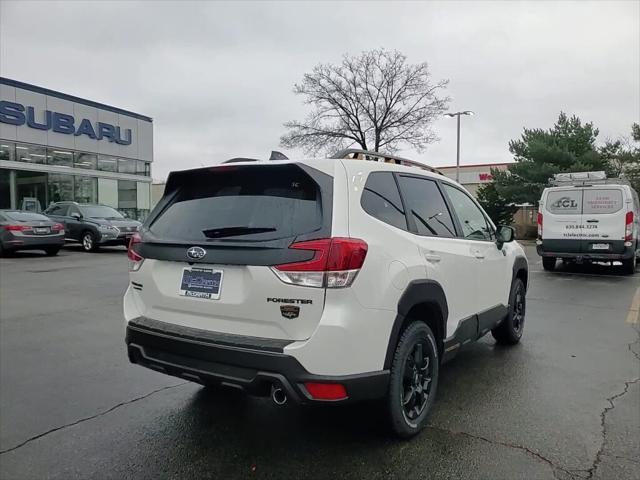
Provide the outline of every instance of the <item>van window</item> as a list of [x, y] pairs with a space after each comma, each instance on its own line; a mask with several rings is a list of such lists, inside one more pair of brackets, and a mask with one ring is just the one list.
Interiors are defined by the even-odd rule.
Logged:
[[623, 201], [622, 192], [618, 189], [584, 189], [583, 200], [583, 214], [608, 214], [615, 213], [621, 210], [623, 205]]
[[546, 208], [550, 213], [562, 215], [578, 214], [582, 214], [582, 189], [575, 189], [571, 190], [553, 190], [548, 192], [546, 203]]
[[175, 196], [169, 205], [149, 227], [152, 233], [165, 240], [192, 241], [203, 241], [231, 239], [246, 241], [261, 241], [293, 237], [320, 229], [323, 225], [323, 216], [320, 189], [313, 179], [298, 167], [290, 165], [268, 167], [234, 167], [215, 169], [187, 177], [181, 183]]

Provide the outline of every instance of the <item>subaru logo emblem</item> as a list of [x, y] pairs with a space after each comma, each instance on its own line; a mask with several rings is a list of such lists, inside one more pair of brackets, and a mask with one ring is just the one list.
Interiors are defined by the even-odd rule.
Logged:
[[199, 259], [203, 258], [206, 254], [206, 250], [200, 247], [194, 246], [187, 250], [187, 256], [190, 258], [195, 259]]

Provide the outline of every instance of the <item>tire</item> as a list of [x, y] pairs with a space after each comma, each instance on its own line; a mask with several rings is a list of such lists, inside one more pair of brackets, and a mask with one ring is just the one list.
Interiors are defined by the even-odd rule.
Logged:
[[556, 262], [556, 258], [554, 257], [543, 257], [542, 259], [543, 269], [547, 271], [553, 271], [555, 270]]
[[509, 299], [509, 311], [507, 316], [497, 327], [492, 330], [492, 335], [497, 343], [505, 345], [513, 345], [519, 343], [523, 333], [526, 311], [526, 290], [523, 281], [517, 277], [512, 284]]
[[386, 403], [391, 428], [394, 434], [402, 438], [408, 438], [417, 434], [423, 429], [437, 391], [439, 368], [439, 358], [436, 340], [430, 328], [422, 322], [414, 322], [408, 326], [402, 335], [395, 350], [391, 369], [389, 387]]
[[49, 247], [44, 249], [47, 256], [56, 256], [58, 253], [60, 249], [60, 247]]
[[623, 270], [626, 274], [630, 275], [634, 274], [636, 270], [637, 260], [635, 254], [632, 258], [628, 259], [622, 261]]
[[95, 235], [91, 231], [87, 230], [82, 233], [81, 242], [82, 248], [87, 252], [95, 252], [98, 248], [98, 246]]

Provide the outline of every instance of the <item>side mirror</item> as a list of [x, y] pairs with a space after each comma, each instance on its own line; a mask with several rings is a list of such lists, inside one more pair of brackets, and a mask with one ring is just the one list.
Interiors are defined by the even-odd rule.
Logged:
[[82, 217], [83, 216], [79, 213], [77, 212], [73, 212], [69, 215], [73, 218], [77, 220], [80, 220]]
[[515, 238], [515, 228], [508, 226], [502, 225], [498, 227], [496, 233], [496, 244], [499, 250], [503, 247], [504, 243], [512, 242]]

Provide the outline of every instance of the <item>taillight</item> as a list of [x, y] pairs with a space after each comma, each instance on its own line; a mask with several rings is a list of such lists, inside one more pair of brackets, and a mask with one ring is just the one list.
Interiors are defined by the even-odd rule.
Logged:
[[129, 271], [135, 272], [139, 270], [144, 260], [144, 258], [135, 250], [135, 246], [142, 243], [142, 238], [139, 233], [135, 232], [132, 236], [130, 240], [127, 254], [129, 262]]
[[55, 223], [55, 224], [51, 226], [51, 231], [54, 232], [58, 233], [64, 231], [64, 225], [63, 225], [60, 223]]
[[315, 252], [313, 258], [307, 261], [284, 264], [272, 267], [273, 271], [283, 282], [296, 285], [323, 288], [341, 288], [350, 286], [353, 282], [364, 262], [368, 248], [367, 244], [362, 239], [336, 237], [295, 243], [288, 247], [294, 249], [310, 250]]
[[3, 227], [3, 228], [8, 231], [24, 231], [31, 230], [31, 227], [27, 225], [7, 225]]
[[543, 229], [543, 214], [540, 212], [538, 212], [537, 215], [537, 226], [538, 238], [542, 239]]
[[626, 213], [625, 222], [625, 236], [624, 238], [625, 242], [631, 242], [633, 237], [633, 227], [634, 215], [632, 211], [630, 211]]

